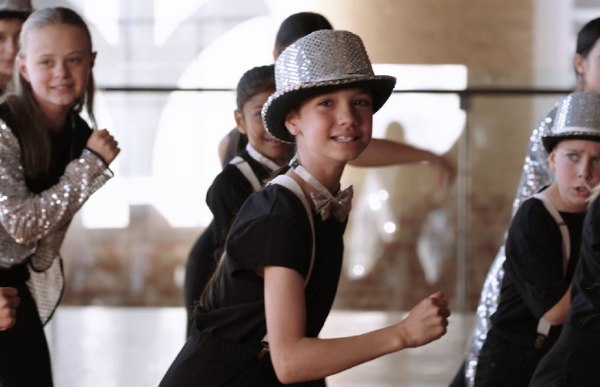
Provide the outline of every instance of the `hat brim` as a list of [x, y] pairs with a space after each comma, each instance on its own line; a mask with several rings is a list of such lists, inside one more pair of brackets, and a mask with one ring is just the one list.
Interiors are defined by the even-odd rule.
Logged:
[[267, 131], [274, 137], [282, 142], [291, 143], [295, 143], [295, 137], [291, 135], [285, 126], [285, 119], [288, 113], [297, 107], [304, 101], [314, 96], [331, 92], [339, 89], [358, 88], [363, 88], [371, 91], [373, 102], [373, 113], [377, 112], [387, 100], [391, 94], [396, 82], [396, 78], [389, 76], [363, 76], [363, 77], [317, 82], [295, 85], [289, 89], [283, 89], [273, 94], [266, 103], [263, 109], [263, 122]]
[[550, 154], [554, 148], [560, 141], [567, 140], [584, 140], [591, 141], [600, 142], [600, 134], [596, 135], [584, 132], [576, 132], [572, 133], [556, 135], [550, 135], [542, 137], [542, 142], [546, 151]]

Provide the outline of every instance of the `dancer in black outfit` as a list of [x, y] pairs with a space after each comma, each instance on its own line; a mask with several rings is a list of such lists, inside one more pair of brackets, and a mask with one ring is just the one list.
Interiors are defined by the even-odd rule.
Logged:
[[[220, 218], [221, 224], [217, 224], [213, 221], [195, 243], [189, 255], [187, 263], [184, 288], [185, 304], [188, 318], [187, 332], [189, 332], [193, 309], [215, 267], [215, 260], [219, 255], [219, 248], [223, 246], [224, 238], [223, 231], [226, 233], [232, 223], [224, 221], [228, 218], [232, 220], [243, 201], [237, 200], [243, 197], [247, 198], [252, 191], [242, 188], [242, 192], [234, 193], [230, 189], [222, 201], [226, 201], [229, 196], [233, 196], [231, 202], [220, 208], [230, 208], [234, 211]], [[352, 166], [372, 167], [424, 162], [428, 162], [439, 170], [438, 181], [439, 187], [443, 189], [452, 183], [455, 173], [454, 167], [443, 158], [432, 153], [409, 145], [383, 139], [373, 139], [366, 151], [361, 154], [357, 159], [350, 162]], [[277, 34], [273, 55], [275, 60], [287, 46], [305, 35], [318, 30], [333, 30], [331, 24], [320, 14], [308, 12], [302, 12], [290, 16], [283, 21]], [[228, 164], [235, 156], [248, 157], [244, 152], [248, 143], [248, 136], [239, 130], [239, 119], [238, 126], [224, 138], [219, 146], [219, 152], [224, 168], [233, 168]], [[207, 198], [209, 207], [217, 219], [212, 203], [210, 191]], [[241, 94], [238, 87], [238, 107], [237, 112], [241, 112], [240, 99]], [[215, 188], [213, 192], [220, 195], [226, 192]], [[220, 188], [225, 188], [225, 179], [220, 179]], [[262, 168], [254, 171], [258, 173], [264, 168], [271, 169], [263, 163]], [[212, 195], [215, 200], [216, 195]]]
[[265, 131], [260, 115], [262, 107], [268, 98], [275, 90], [274, 65], [253, 68], [244, 74], [237, 85], [237, 108], [235, 116], [239, 132], [251, 140], [239, 155], [231, 161], [215, 179], [208, 191], [206, 201], [214, 217], [211, 223], [193, 246], [186, 268], [186, 281], [185, 294], [188, 311], [188, 336], [191, 326], [193, 309], [208, 281], [214, 272], [219, 257], [223, 250], [226, 238], [234, 218], [248, 197], [262, 187], [274, 171], [287, 163], [292, 146], [276, 140]]
[[491, 319], [492, 325], [480, 354], [474, 386], [505, 386], [509, 387], [528, 386], [539, 362], [552, 347], [558, 338], [569, 309], [571, 292], [570, 285], [579, 257], [582, 227], [591, 187], [600, 182], [600, 119], [597, 127], [590, 126], [600, 105], [600, 95], [592, 93], [574, 93], [562, 99], [557, 110], [555, 123], [548, 134], [541, 138], [549, 155], [548, 162], [557, 179], [545, 190], [523, 203], [515, 215], [508, 232], [506, 247], [505, 275], [502, 284], [498, 309]]
[[[384, 329], [358, 336], [329, 340], [317, 338], [333, 303], [342, 264], [343, 238], [351, 197], [351, 190], [339, 191], [340, 179], [347, 162], [357, 157], [369, 144], [372, 127], [372, 116], [389, 97], [395, 82], [395, 78], [374, 75], [361, 39], [347, 31], [316, 31], [288, 47], [276, 63], [277, 90], [263, 107], [262, 116], [269, 133], [280, 140], [297, 144], [297, 150], [292, 169], [249, 198], [240, 210], [227, 239], [226, 249], [196, 311], [191, 335], [165, 376], [160, 386], [278, 386], [295, 383], [307, 386], [323, 386], [325, 377], [386, 354], [427, 343], [440, 337], [445, 333], [449, 312], [442, 294], [437, 293], [420, 302], [404, 321]], [[313, 210], [308, 203], [309, 196], [320, 202]], [[321, 49], [336, 60], [324, 61]]]
[[[594, 386], [599, 384], [598, 369], [600, 362], [600, 224], [600, 202], [597, 198], [600, 188], [596, 186], [593, 201], [585, 218], [579, 263], [577, 267], [572, 281], [571, 302], [569, 314], [557, 342], [540, 363], [529, 386], [540, 387]], [[600, 94], [589, 94], [587, 102], [588, 109], [581, 109], [576, 103], [572, 107], [572, 114], [579, 122], [572, 120], [573, 126], [580, 124], [580, 132], [587, 129], [590, 135], [600, 136]], [[596, 162], [600, 164], [600, 156]]]

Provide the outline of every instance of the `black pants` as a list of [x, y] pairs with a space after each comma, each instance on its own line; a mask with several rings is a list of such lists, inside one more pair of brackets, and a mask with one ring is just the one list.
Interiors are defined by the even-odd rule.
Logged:
[[26, 265], [21, 265], [7, 270], [0, 269], [0, 287], [16, 287], [21, 301], [17, 309], [16, 324], [7, 330], [0, 332], [0, 378], [3, 387], [53, 387], [51, 369], [50, 356], [44, 332], [34, 300], [26, 284], [29, 274]]
[[595, 386], [600, 385], [600, 377], [598, 372], [600, 368], [600, 335], [585, 331], [571, 326], [565, 323], [558, 341], [540, 363], [532, 379], [531, 387]]
[[547, 352], [547, 348], [537, 349], [534, 346], [535, 339], [531, 339], [519, 337], [499, 331], [498, 329], [492, 328], [488, 333], [486, 340], [481, 350], [478, 360], [477, 370], [475, 378], [475, 387], [527, 387], [534, 373], [537, 366], [542, 358]]

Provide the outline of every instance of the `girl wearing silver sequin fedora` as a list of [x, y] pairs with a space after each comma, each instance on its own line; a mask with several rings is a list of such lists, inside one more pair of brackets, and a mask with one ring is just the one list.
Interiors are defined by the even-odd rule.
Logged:
[[489, 331], [480, 353], [475, 380], [475, 387], [494, 386], [528, 386], [538, 364], [556, 342], [569, 310], [571, 293], [570, 286], [579, 259], [583, 223], [591, 188], [600, 182], [600, 93], [573, 93], [562, 99], [558, 107], [554, 127], [541, 139], [548, 154], [548, 166], [555, 176], [555, 181], [547, 188], [522, 204], [516, 213], [509, 228], [505, 246], [506, 258], [498, 308], [491, 318], [492, 327]]
[[342, 265], [343, 237], [352, 195], [351, 188], [340, 191], [340, 179], [346, 163], [359, 155], [370, 144], [372, 116], [385, 102], [392, 91], [395, 81], [392, 77], [374, 75], [364, 47], [359, 37], [349, 32], [329, 30], [312, 33], [288, 47], [276, 62], [276, 91], [263, 107], [262, 116], [267, 130], [280, 140], [296, 144], [297, 150], [290, 168], [248, 199], [234, 221], [218, 268], [196, 309], [194, 327], [190, 337], [161, 382], [161, 386], [278, 386], [295, 383], [304, 386], [325, 386], [324, 378], [380, 356], [406, 348], [423, 345], [445, 334], [448, 312], [446, 300], [439, 293], [427, 298], [415, 307], [404, 321], [384, 329], [359, 336], [328, 340], [319, 340], [318, 335], [330, 311], [336, 291]]
[[20, 38], [20, 50], [17, 58], [18, 70], [15, 74], [15, 91], [6, 95], [0, 106], [0, 270], [0, 287], [11, 287], [17, 289], [20, 303], [12, 316], [14, 325], [0, 332], [0, 378], [5, 386], [24, 386], [49, 387], [53, 385], [50, 358], [43, 327], [51, 318], [61, 298], [64, 286], [60, 249], [72, 219], [84, 203], [114, 175], [108, 167], [120, 151], [112, 136], [105, 130], [94, 130], [78, 115], [84, 107], [93, 122], [93, 108], [94, 86], [92, 70], [96, 54], [92, 48], [91, 35], [84, 20], [71, 9], [58, 7], [41, 9], [31, 14], [23, 26]]
[[[542, 360], [537, 369], [530, 385], [534, 387], [551, 386], [592, 386], [598, 384], [598, 365], [600, 361], [600, 238], [600, 186], [596, 185], [593, 191], [591, 204], [584, 221], [580, 257], [572, 280], [570, 309], [557, 342]], [[595, 95], [589, 99], [593, 101], [595, 111], [582, 122], [571, 121], [566, 123], [577, 127], [572, 129], [577, 137], [597, 140], [600, 130], [600, 96]], [[545, 140], [545, 144], [551, 144], [557, 137], [548, 136]], [[594, 161], [600, 165], [600, 156]], [[575, 104], [572, 109], [578, 109]]]

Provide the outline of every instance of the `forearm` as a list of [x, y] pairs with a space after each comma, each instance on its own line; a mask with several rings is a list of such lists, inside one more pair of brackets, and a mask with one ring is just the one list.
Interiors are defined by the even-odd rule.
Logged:
[[564, 323], [567, 319], [570, 307], [571, 295], [571, 286], [569, 286], [568, 290], [557, 304], [545, 313], [543, 317], [552, 325], [560, 325]]
[[372, 139], [370, 144], [362, 154], [356, 159], [350, 162], [350, 165], [362, 167], [371, 167], [386, 166], [400, 164], [405, 164], [434, 161], [438, 156], [429, 151], [413, 147], [409, 145], [384, 139]]
[[388, 327], [383, 329], [356, 336], [333, 339], [301, 338], [294, 342], [287, 343], [279, 348], [272, 348], [271, 353], [275, 369], [279, 380], [285, 384], [321, 379], [348, 369], [379, 357], [405, 348], [404, 342], [397, 334], [393, 334], [392, 330], [398, 327]]
[[102, 160], [88, 150], [84, 150], [80, 158], [72, 161], [67, 167], [64, 174], [58, 183], [40, 194], [34, 194], [28, 191], [21, 171], [15, 169], [16, 162], [10, 161], [10, 157], [0, 157], [0, 164], [12, 165], [0, 183], [0, 195], [5, 198], [0, 204], [0, 223], [16, 242], [25, 244], [35, 242], [72, 219], [74, 215], [94, 192], [103, 185], [112, 177], [112, 173], [106, 166]]

